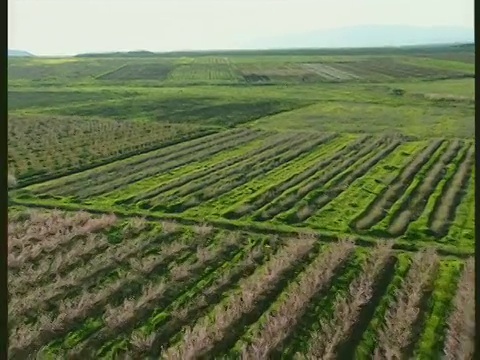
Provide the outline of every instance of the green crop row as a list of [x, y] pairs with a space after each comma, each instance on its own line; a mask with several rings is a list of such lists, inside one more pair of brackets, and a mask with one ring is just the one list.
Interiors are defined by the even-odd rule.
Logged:
[[421, 240], [423, 236], [431, 234], [429, 227], [433, 212], [438, 204], [442, 195], [446, 189], [446, 185], [457, 171], [460, 164], [466, 156], [469, 144], [465, 144], [457, 153], [454, 159], [447, 165], [445, 174], [436, 186], [434, 191], [428, 199], [425, 208], [419, 218], [415, 221], [411, 223], [405, 235], [405, 238], [413, 238], [417, 241]]
[[410, 160], [412, 155], [418, 152], [424, 147], [425, 143], [421, 142], [409, 142], [400, 145], [396, 150], [378, 163], [368, 172], [364, 176], [359, 178], [354, 182], [343, 192], [319, 212], [317, 216], [317, 222], [326, 228], [333, 229], [331, 228], [340, 229], [346, 232], [350, 231], [350, 225], [353, 220], [360, 216], [361, 212], [387, 187], [389, 183]]

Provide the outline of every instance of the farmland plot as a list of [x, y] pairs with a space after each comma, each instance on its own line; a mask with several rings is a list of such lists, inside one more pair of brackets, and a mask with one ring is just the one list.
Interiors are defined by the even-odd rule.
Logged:
[[[34, 191], [43, 192], [54, 195], [62, 195], [87, 197], [101, 194], [105, 191], [115, 190], [120, 184], [128, 184], [141, 179], [174, 169], [182, 165], [195, 162], [234, 147], [249, 142], [266, 133], [242, 129], [236, 129], [228, 132], [210, 135], [162, 149], [136, 156], [98, 168], [54, 181], [41, 184]], [[85, 182], [89, 184], [88, 190], [85, 187]], [[112, 179], [115, 173], [116, 179]]]
[[103, 74], [97, 77], [98, 80], [116, 80], [120, 81], [137, 80], [152, 80], [161, 81], [165, 79], [168, 75], [174, 68], [174, 64], [164, 63], [141, 63], [137, 64], [126, 64], [112, 71]]
[[117, 92], [104, 92], [82, 91], [41, 91], [24, 91], [8, 90], [8, 110], [13, 111], [21, 109], [48, 107], [71, 104], [74, 103], [90, 102], [117, 99], [123, 97], [128, 97], [132, 95], [131, 93], [124, 94], [120, 94]]
[[[8, 343], [10, 359], [337, 359], [478, 359], [474, 351], [474, 289], [475, 199], [474, 102], [456, 97], [473, 95], [472, 63], [428, 57], [442, 48], [420, 50], [377, 49], [369, 54], [362, 49], [336, 50], [330, 56], [325, 50], [271, 51], [267, 57], [256, 51], [154, 54], [138, 52], [56, 59], [37, 58], [12, 60], [8, 138], [9, 155], [8, 228]], [[404, 97], [392, 92], [392, 88], [405, 90]], [[440, 87], [442, 97], [432, 97]], [[445, 81], [439, 78], [467, 77]]]
[[436, 59], [452, 61], [460, 62], [470, 64], [474, 64], [475, 62], [475, 53], [466, 51], [464, 52], [460, 52], [456, 51], [458, 52], [449, 52], [430, 54], [419, 54], [415, 56], [430, 58], [435, 59]]
[[328, 244], [313, 236], [281, 237], [223, 230], [203, 224], [187, 226], [171, 222], [149, 222], [140, 218], [120, 219], [112, 215], [94, 215], [84, 212], [21, 210], [10, 217], [8, 256], [9, 278], [9, 357], [13, 359], [26, 356], [111, 359], [126, 356], [133, 358], [192, 359], [201, 356], [209, 358], [225, 356], [264, 359], [274, 356], [308, 358], [360, 357], [374, 353], [380, 356], [407, 354], [415, 357], [468, 356], [473, 350], [473, 324], [461, 322], [475, 309], [470, 292], [473, 288], [473, 260], [442, 259], [429, 250], [413, 254], [394, 251], [390, 242], [380, 242], [370, 250], [346, 240]]
[[[265, 224], [313, 229], [338, 233], [402, 239], [413, 243], [434, 241], [446, 245], [455, 245], [467, 252], [473, 250], [473, 240], [461, 236], [463, 229], [473, 229], [473, 219], [469, 219], [472, 192], [467, 189], [472, 186], [473, 168], [473, 144], [471, 140], [441, 139], [411, 141], [402, 136], [342, 135], [331, 133], [269, 132], [244, 128], [237, 128], [167, 147], [62, 178], [26, 187], [17, 191], [20, 198], [35, 201], [63, 201], [70, 204], [85, 204], [102, 208], [115, 208], [157, 214], [173, 214], [190, 219], [233, 220], [253, 226]], [[452, 238], [452, 231], [459, 236]]]
[[187, 82], [185, 83], [210, 82], [236, 82], [242, 79], [241, 78], [232, 65], [227, 62], [221, 61], [213, 61], [211, 62], [194, 62], [190, 64], [182, 65], [175, 68], [168, 76], [168, 82], [178, 83]]
[[281, 83], [286, 82], [314, 82], [322, 79], [315, 70], [301, 66], [301, 64], [271, 64], [267, 63], [251, 64], [244, 64], [240, 63], [236, 65], [247, 83], [268, 82], [277, 82]]
[[193, 59], [193, 62], [197, 64], [229, 64], [231, 63], [229, 58], [227, 57], [216, 57], [208, 56], [204, 56], [202, 57], [197, 57]]
[[373, 58], [368, 60], [364, 60], [352, 63], [348, 62], [330, 64], [335, 68], [352, 73], [368, 80], [378, 80], [378, 81], [391, 79], [420, 78], [440, 79], [453, 78], [461, 78], [466, 76], [469, 74], [462, 71], [451, 69], [442, 69], [433, 67], [419, 66], [415, 66], [413, 62], [408, 62], [387, 58]]
[[[26, 184], [82, 170], [96, 165], [156, 149], [167, 145], [202, 136], [213, 132], [214, 130], [185, 125], [168, 125], [150, 122], [125, 122], [108, 119], [81, 119], [77, 117], [51, 116], [17, 116], [11, 115], [8, 122], [8, 153], [9, 171], [14, 174], [21, 184]], [[29, 144], [27, 149], [24, 144]]]
[[126, 61], [121, 59], [103, 59], [96, 61], [91, 61], [80, 59], [48, 59], [32, 59], [24, 60], [8, 62], [8, 75], [9, 81], [26, 80], [33, 83], [38, 82], [60, 82], [65, 79], [72, 80], [78, 80], [82, 79], [89, 80], [108, 72], [113, 71], [126, 63]]
[[136, 96], [134, 100], [126, 98], [118, 98], [114, 100], [71, 104], [43, 109], [39, 109], [38, 113], [73, 116], [90, 117], [101, 117], [126, 120], [138, 119], [147, 120], [154, 120], [174, 124], [185, 124], [189, 123], [193, 126], [202, 126], [229, 127], [256, 119], [267, 115], [271, 115], [310, 105], [312, 101], [300, 99], [293, 99], [257, 98], [253, 99], [237, 98], [226, 98], [217, 94], [211, 96], [199, 95], [178, 97], [178, 93], [170, 93], [157, 95], [153, 94]]
[[[473, 162], [473, 148], [471, 143], [462, 143], [458, 141], [453, 141], [448, 144], [435, 142], [416, 155], [410, 164], [400, 170], [396, 178], [378, 196], [367, 208], [365, 212], [356, 219], [355, 226], [359, 229], [365, 229], [373, 226], [377, 229], [384, 228], [392, 235], [404, 234], [409, 224], [420, 217], [425, 209], [430, 196], [434, 196], [434, 201], [438, 204], [430, 207], [430, 220], [426, 222], [430, 231], [441, 237], [442, 233], [438, 230], [440, 222], [444, 228], [448, 228], [458, 203], [452, 200], [454, 193], [461, 194], [467, 183], [470, 176]], [[457, 179], [455, 185], [442, 187], [443, 191], [433, 192], [446, 173], [446, 167], [451, 164], [458, 164], [455, 172], [451, 171], [449, 175]], [[457, 151], [465, 149], [460, 156], [456, 156]], [[388, 216], [384, 209], [390, 209]], [[443, 193], [447, 191], [451, 194], [447, 196]], [[443, 221], [437, 218], [443, 215]]]
[[312, 70], [316, 73], [321, 77], [328, 81], [333, 81], [338, 80], [342, 81], [347, 80], [359, 79], [360, 77], [354, 74], [337, 69], [331, 66], [326, 64], [316, 63], [311, 63], [309, 64], [303, 64], [304, 67], [310, 70]]

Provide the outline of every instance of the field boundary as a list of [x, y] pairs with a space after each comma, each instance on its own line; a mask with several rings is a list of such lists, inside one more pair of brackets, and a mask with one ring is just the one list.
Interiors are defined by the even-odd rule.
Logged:
[[264, 234], [286, 236], [296, 236], [301, 235], [314, 236], [321, 241], [326, 243], [339, 241], [346, 238], [350, 239], [360, 246], [372, 247], [376, 245], [379, 240], [394, 240], [393, 249], [410, 252], [415, 252], [425, 248], [435, 248], [440, 255], [449, 256], [456, 258], [467, 258], [473, 255], [473, 251], [458, 250], [455, 246], [444, 245], [433, 241], [430, 243], [425, 241], [412, 243], [401, 238], [385, 237], [375, 237], [361, 234], [326, 231], [322, 229], [318, 229], [295, 227], [288, 225], [281, 225], [233, 220], [206, 218], [202, 219], [198, 219], [178, 214], [174, 214], [152, 213], [148, 211], [135, 210], [137, 211], [126, 210], [118, 207], [112, 207], [108, 210], [94, 206], [83, 204], [68, 204], [45, 200], [40, 200], [32, 201], [16, 199], [9, 199], [8, 207], [14, 205], [32, 208], [55, 209], [66, 211], [86, 211], [95, 214], [113, 214], [121, 218], [127, 218], [138, 217], [143, 218], [148, 221], [173, 221], [185, 225], [211, 225], [215, 227], [228, 230], [241, 231], [257, 234]]

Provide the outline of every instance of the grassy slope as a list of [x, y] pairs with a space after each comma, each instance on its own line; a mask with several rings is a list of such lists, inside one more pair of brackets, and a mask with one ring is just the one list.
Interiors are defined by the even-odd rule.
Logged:
[[411, 83], [405, 82], [401, 82], [393, 84], [388, 84], [390, 87], [401, 88], [405, 90], [409, 93], [420, 94], [437, 94], [455, 96], [464, 97], [473, 99], [475, 94], [475, 80], [470, 78], [463, 79], [452, 79], [422, 82], [415, 82]]
[[[474, 105], [467, 103], [446, 103], [440, 98], [426, 99], [415, 95], [420, 94], [424, 96], [438, 95], [471, 98], [473, 94], [473, 78], [422, 82], [421, 78], [386, 84], [362, 84], [357, 82], [337, 84], [303, 82], [299, 72], [290, 69], [300, 69], [303, 63], [316, 63], [355, 62], [389, 56], [403, 63], [442, 70], [472, 72], [474, 65], [454, 60], [456, 51], [449, 48], [353, 51], [302, 51], [261, 52], [188, 56], [181, 54], [147, 57], [109, 57], [57, 59], [41, 58], [9, 60], [9, 110], [36, 113], [115, 117], [124, 119], [141, 118], [158, 120], [194, 122], [207, 119], [207, 123], [237, 123], [265, 117], [259, 121], [258, 126], [292, 129], [303, 127], [326, 130], [357, 132], [379, 132], [394, 130], [421, 137], [442, 132], [442, 136], [468, 137], [473, 129]], [[266, 73], [280, 74], [274, 85], [254, 86], [247, 84], [241, 75], [241, 68], [252, 67]], [[110, 80], [103, 79], [126, 68], [130, 69], [126, 77]], [[406, 89], [406, 97], [391, 96], [390, 88]], [[429, 54], [449, 56], [449, 60], [429, 58]], [[159, 75], [159, 68], [170, 69], [165, 79]], [[282, 115], [264, 116], [281, 111]], [[310, 109], [302, 107], [315, 103]], [[226, 119], [230, 116], [243, 120]], [[185, 76], [174, 76], [184, 72]], [[379, 73], [377, 81], [383, 77]]]
[[433, 101], [427, 102], [419, 99], [417, 103], [410, 99], [404, 102], [394, 101], [385, 97], [374, 102], [359, 102], [353, 99], [354, 95], [347, 101], [321, 101], [316, 104], [276, 115], [265, 117], [254, 122], [255, 126], [267, 129], [272, 128], [298, 129], [300, 127], [306, 127], [320, 131], [330, 131], [364, 133], [398, 132], [418, 138], [439, 137], [472, 137], [474, 133], [474, 107], [469, 105], [462, 107], [446, 106]]

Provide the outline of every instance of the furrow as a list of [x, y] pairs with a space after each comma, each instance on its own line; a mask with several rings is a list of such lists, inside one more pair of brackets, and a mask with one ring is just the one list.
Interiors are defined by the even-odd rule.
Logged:
[[234, 166], [223, 169], [217, 172], [209, 173], [207, 178], [201, 178], [194, 182], [189, 183], [185, 186], [176, 188], [172, 191], [162, 196], [157, 196], [151, 200], [157, 203], [170, 203], [175, 200], [188, 195], [193, 195], [205, 189], [214, 184], [221, 184], [225, 182], [225, 179], [228, 182], [234, 181], [242, 177], [246, 174], [255, 173], [263, 169], [268, 168], [268, 165], [282, 159], [285, 155], [286, 150], [288, 154], [289, 149], [300, 146], [308, 140], [308, 138], [302, 139], [294, 139], [291, 143], [287, 143], [282, 146], [274, 148], [270, 151], [256, 156], [250, 157], [247, 161], [235, 164]]
[[272, 213], [274, 219], [290, 223], [298, 223], [312, 215], [313, 211], [311, 204], [323, 194], [339, 183], [353, 171], [354, 164], [373, 156], [376, 149], [384, 143], [384, 139], [381, 139], [362, 148], [352, 156], [344, 160], [317, 178], [309, 181], [295, 193], [285, 198], [285, 201], [279, 204], [277, 210]]
[[206, 353], [213, 349], [218, 342], [228, 335], [228, 329], [245, 315], [254, 310], [256, 303], [266, 296], [287, 271], [303, 258], [312, 248], [314, 244], [313, 239], [303, 240], [293, 239], [288, 242], [284, 248], [263, 266], [257, 269], [252, 276], [240, 282], [238, 290], [232, 293], [221, 303], [214, 307], [210, 315], [201, 319], [192, 327], [187, 328], [182, 339], [177, 343], [165, 350], [162, 354], [162, 358], [171, 359], [189, 359]]
[[[308, 206], [313, 207], [316, 212], [322, 209], [343, 192], [346, 191], [353, 182], [362, 177], [374, 166], [380, 161], [386, 157], [396, 149], [401, 143], [396, 141], [386, 147], [387, 148], [382, 149], [375, 155], [369, 159], [362, 159], [364, 162], [353, 170], [340, 181], [334, 185], [323, 194], [318, 197]], [[310, 224], [316, 223], [316, 219], [315, 214], [310, 215], [310, 216], [299, 218], [299, 220], [304, 221], [312, 217], [309, 221]], [[311, 211], [305, 211], [307, 216]]]
[[399, 236], [405, 232], [411, 222], [416, 220], [421, 214], [424, 209], [426, 202], [435, 189], [438, 183], [441, 179], [446, 166], [450, 163], [455, 156], [463, 144], [459, 141], [453, 141], [432, 168], [426, 173], [424, 178], [418, 180], [418, 184], [409, 195], [408, 199], [401, 205], [396, 214], [392, 214], [392, 219], [388, 229], [389, 233], [394, 236]]
[[443, 142], [443, 140], [437, 140], [432, 142], [429, 146], [416, 156], [410, 164], [406, 166], [402, 172], [393, 180], [389, 187], [384, 189], [380, 195], [375, 199], [373, 203], [369, 205], [363, 214], [361, 214], [359, 219], [354, 220], [354, 227], [358, 230], [368, 229], [369, 228], [383, 219], [387, 215], [388, 211], [396, 201], [400, 194], [404, 192], [408, 187], [419, 170], [425, 165], [435, 152], [439, 149]]
[[421, 214], [416, 221], [412, 222], [407, 229], [404, 238], [418, 241], [431, 238], [433, 233], [430, 229], [433, 214], [439, 205], [443, 195], [451, 185], [452, 181], [460, 166], [462, 164], [466, 157], [470, 146], [467, 144], [462, 147], [455, 157], [447, 166], [442, 179], [438, 183], [436, 187], [426, 202], [425, 206]]
[[333, 314], [332, 318], [322, 322], [320, 330], [312, 334], [309, 349], [305, 356], [310, 359], [336, 359], [339, 351], [339, 345], [348, 338], [350, 330], [355, 324], [362, 308], [369, 303], [372, 299], [375, 284], [391, 255], [391, 243], [379, 244], [372, 252], [362, 267], [361, 273], [350, 285], [347, 297], [342, 296], [337, 299], [333, 307]]
[[187, 256], [182, 262], [170, 267], [167, 274], [163, 274], [164, 281], [160, 289], [154, 285], [150, 288], [146, 287], [141, 295], [135, 299], [124, 298], [121, 304], [108, 307], [97, 327], [93, 332], [77, 338], [74, 342], [66, 343], [61, 352], [68, 351], [71, 356], [77, 358], [105, 357], [107, 353], [115, 353], [127, 344], [127, 340], [134, 329], [141, 324], [145, 325], [149, 321], [155, 324], [166, 319], [162, 315], [164, 310], [175, 300], [181, 298], [184, 293], [197, 286], [206, 275], [213, 272], [224, 263], [232, 260], [238, 253], [242, 253], [244, 249], [238, 238], [233, 237], [218, 244], [212, 244], [196, 254], [196, 261]]
[[392, 303], [387, 312], [384, 326], [381, 327], [378, 334], [378, 342], [374, 352], [374, 359], [395, 358], [404, 358], [412, 350], [416, 340], [415, 327], [415, 323], [420, 319], [422, 307], [422, 303], [426, 298], [431, 290], [435, 274], [439, 265], [439, 258], [433, 251], [427, 250], [416, 253], [413, 262], [402, 287], [398, 293], [394, 303]]
[[[33, 224], [29, 221], [25, 221], [25, 229], [9, 229], [8, 243], [9, 241], [8, 267], [11, 274], [15, 274], [26, 267], [37, 263], [40, 258], [47, 255], [55, 255], [60, 252], [70, 248], [90, 234], [95, 234], [109, 229], [117, 222], [117, 218], [113, 215], [103, 215], [99, 218], [90, 218], [90, 215], [84, 212], [80, 212], [72, 219], [57, 219], [55, 211], [50, 220]], [[75, 217], [79, 222], [75, 223]]]
[[[303, 156], [327, 141], [331, 139], [331, 136], [325, 136], [312, 141], [308, 142], [294, 150], [288, 152], [275, 158], [271, 159], [266, 163], [260, 163], [255, 166], [255, 170], [240, 174], [237, 177], [224, 179], [225, 180], [215, 184], [215, 187], [208, 187], [196, 192], [189, 194], [189, 196], [167, 207], [167, 212], [181, 212], [196, 206], [201, 203], [218, 197], [256, 178], [277, 168], [278, 168], [296, 158]], [[155, 205], [159, 207], [163, 205]]]
[[431, 215], [430, 228], [436, 236], [441, 237], [447, 234], [450, 223], [453, 221], [455, 214], [455, 210], [459, 204], [465, 192], [465, 188], [474, 165], [474, 153], [475, 149], [472, 145], [468, 151], [465, 159], [461, 164], [448, 187], [446, 185], [444, 194], [439, 197], [438, 204]]
[[158, 159], [174, 159], [173, 154], [176, 156], [182, 156], [190, 154], [192, 150], [196, 151], [203, 150], [213, 143], [217, 143], [220, 139], [240, 137], [249, 133], [249, 131], [236, 129], [225, 134], [224, 132], [220, 133], [216, 133], [196, 139], [165, 148], [111, 163], [103, 166], [97, 169], [88, 170], [84, 172], [34, 186], [31, 188], [37, 193], [55, 193], [58, 189], [67, 188], [79, 182], [83, 183], [87, 183], [91, 180], [100, 177], [100, 173], [108, 179], [108, 174], [118, 172], [127, 169], [135, 169], [148, 167], [149, 163]]
[[344, 351], [353, 358], [367, 358], [371, 357], [376, 345], [379, 342], [378, 337], [379, 329], [385, 324], [387, 311], [388, 311], [390, 304], [394, 303], [396, 296], [404, 281], [404, 279], [410, 268], [411, 264], [411, 259], [409, 255], [405, 253], [400, 253], [395, 256], [396, 262], [393, 271], [392, 278], [388, 284], [384, 295], [380, 298], [378, 303], [374, 310], [370, 320], [361, 335], [361, 337], [356, 344], [350, 343], [352, 346]]
[[57, 317], [51, 318], [45, 315], [40, 316], [33, 330], [28, 326], [21, 327], [17, 333], [22, 333], [25, 335], [13, 338], [18, 341], [11, 343], [9, 352], [14, 357], [23, 357], [27, 354], [33, 354], [43, 346], [54, 340], [64, 337], [87, 319], [93, 316], [98, 316], [103, 310], [105, 306], [116, 298], [131, 295], [126, 289], [137, 289], [144, 278], [150, 276], [164, 267], [169, 263], [175, 261], [175, 257], [184, 249], [173, 244], [166, 246], [160, 251], [161, 255], [144, 261], [136, 272], [131, 272], [126, 276], [110, 284], [98, 291], [84, 293], [75, 301], [60, 301], [59, 308], [59, 313]]
[[183, 337], [183, 332], [179, 332], [186, 326], [194, 324], [200, 319], [210, 313], [214, 307], [218, 305], [227, 294], [235, 289], [239, 281], [252, 275], [257, 268], [263, 265], [265, 261], [277, 251], [281, 244], [281, 241], [268, 241], [269, 247], [265, 248], [266, 242], [260, 243], [256, 246], [237, 263], [233, 263], [222, 271], [220, 276], [215, 279], [210, 286], [205, 288], [202, 293], [198, 298], [191, 299], [183, 305], [174, 306], [171, 312], [171, 318], [157, 330], [150, 334], [146, 334], [141, 331], [134, 332], [130, 337], [130, 343], [132, 346], [132, 350], [128, 352], [130, 356], [136, 358], [148, 355], [158, 357], [162, 350], [177, 342], [179, 338]]
[[162, 236], [154, 237], [149, 241], [143, 241], [143, 237], [139, 237], [137, 241], [130, 241], [117, 247], [113, 246], [86, 263], [81, 267], [76, 268], [63, 277], [57, 277], [54, 282], [42, 286], [27, 294], [22, 298], [13, 297], [9, 305], [9, 314], [15, 314], [14, 320], [18, 321], [25, 317], [29, 318], [36, 317], [40, 309], [45, 308], [57, 308], [60, 300], [80, 296], [84, 288], [92, 288], [97, 282], [101, 283], [113, 274], [117, 273], [117, 269], [125, 266], [131, 258], [138, 256], [146, 256], [149, 250], [154, 250], [158, 251], [157, 245], [168, 238], [169, 234]]
[[261, 136], [258, 132], [233, 139], [224, 139], [216, 143], [212, 146], [202, 151], [191, 151], [188, 155], [183, 157], [175, 156], [171, 156], [171, 160], [167, 160], [163, 158], [152, 159], [152, 163], [145, 163], [142, 169], [133, 168], [125, 170], [125, 168], [121, 171], [122, 177], [116, 178], [112, 178], [112, 173], [109, 173], [102, 181], [98, 178], [94, 179], [94, 184], [86, 188], [80, 185], [75, 189], [64, 190], [58, 193], [60, 195], [72, 195], [81, 198], [85, 198], [99, 195], [130, 183], [133, 183], [147, 177], [153, 176], [161, 172], [169, 171], [193, 162], [197, 162], [201, 160], [231, 148], [245, 144]]
[[252, 338], [251, 343], [245, 344], [242, 350], [242, 359], [259, 359], [268, 358], [270, 354], [288, 335], [291, 327], [295, 325], [313, 296], [328, 284], [334, 275], [335, 271], [348, 257], [353, 252], [354, 248], [353, 243], [347, 242], [341, 242], [335, 244], [313, 262], [285, 291], [286, 297], [276, 304], [274, 312], [270, 312], [264, 319], [264, 320], [252, 333]]
[[[263, 212], [268, 212], [272, 201], [286, 191], [298, 185], [333, 163], [343, 157], [346, 158], [350, 156], [351, 152], [355, 150], [359, 146], [368, 140], [368, 137], [363, 137], [351, 144], [345, 144], [342, 148], [335, 151], [333, 155], [319, 161], [311, 167], [298, 174], [293, 175], [286, 181], [280, 184], [276, 184], [259, 194], [257, 194], [246, 202], [224, 214], [224, 217], [235, 219], [241, 218], [249, 213], [254, 212], [253, 218], [260, 221], [267, 220], [263, 218]], [[263, 209], [259, 212], [255, 213], [257, 209]]]
[[422, 327], [423, 329], [419, 338], [417, 346], [414, 353], [414, 357], [418, 359], [428, 359], [432, 357], [441, 357], [444, 338], [445, 328], [448, 321], [448, 311], [451, 307], [452, 301], [455, 296], [458, 281], [461, 270], [462, 261], [457, 260], [443, 259], [440, 264], [439, 270], [433, 287], [433, 291], [427, 307], [424, 311], [424, 315], [425, 320]]
[[218, 171], [221, 171], [233, 165], [237, 166], [246, 160], [250, 160], [257, 155], [273, 149], [278, 149], [282, 144], [287, 143], [293, 138], [290, 134], [289, 135], [276, 137], [272, 139], [265, 145], [259, 148], [254, 149], [248, 152], [232, 158], [223, 161], [211, 167], [204, 170], [199, 170], [176, 179], [165, 184], [142, 193], [138, 195], [133, 195], [130, 197], [117, 202], [119, 204], [134, 204], [142, 200], [149, 199], [173, 189], [178, 188], [188, 183], [214, 174]]
[[471, 257], [465, 264], [453, 303], [453, 307], [447, 322], [447, 329], [443, 352], [446, 358], [449, 360], [474, 359], [475, 344], [474, 342], [475, 334], [475, 296], [474, 292], [475, 272], [475, 266], [474, 261]]

